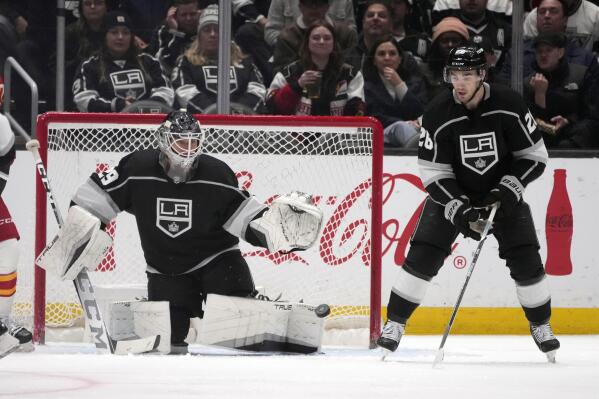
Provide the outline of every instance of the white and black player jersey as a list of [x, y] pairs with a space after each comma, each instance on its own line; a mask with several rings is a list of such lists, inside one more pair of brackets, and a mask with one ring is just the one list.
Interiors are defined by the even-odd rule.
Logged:
[[[213, 63], [202, 65], [194, 65], [185, 57], [181, 57], [173, 73], [173, 83], [177, 100], [180, 106], [187, 108], [191, 112], [197, 112], [204, 113], [207, 108], [217, 102], [218, 76], [218, 65]], [[258, 113], [263, 113], [266, 91], [262, 76], [249, 57], [230, 67], [230, 101], [244, 105]]]
[[421, 178], [427, 191], [435, 202], [445, 205], [452, 199], [465, 195], [475, 203], [496, 186], [504, 175], [514, 176], [525, 186], [540, 176], [544, 170], [548, 156], [541, 134], [532, 115], [519, 94], [507, 87], [484, 83], [485, 96], [476, 109], [470, 111], [455, 98], [452, 91], [446, 91], [436, 97], [426, 109], [423, 118], [419, 145], [418, 160]]
[[1, 194], [7, 182], [10, 167], [15, 158], [15, 136], [11, 128], [8, 120], [4, 115], [0, 114], [0, 194]]
[[132, 153], [124, 157], [115, 168], [93, 175], [77, 191], [72, 201], [94, 214], [105, 224], [116, 217], [118, 212], [127, 211], [135, 216], [148, 271], [171, 275], [186, 273], [204, 266], [221, 253], [238, 249], [239, 238], [245, 238], [247, 226], [252, 219], [266, 208], [247, 193], [239, 189], [235, 173], [223, 162], [204, 153], [197, 158], [198, 165], [192, 178], [188, 182], [176, 184], [168, 178], [159, 162], [160, 150], [144, 150]]
[[80, 112], [120, 112], [126, 105], [126, 98], [131, 97], [137, 101], [147, 99], [157, 100], [171, 107], [174, 101], [174, 93], [170, 81], [164, 74], [158, 60], [145, 53], [139, 55], [137, 61], [115, 60], [104, 59], [99, 55], [95, 55], [82, 62], [76, 74], [72, 89], [75, 102]]

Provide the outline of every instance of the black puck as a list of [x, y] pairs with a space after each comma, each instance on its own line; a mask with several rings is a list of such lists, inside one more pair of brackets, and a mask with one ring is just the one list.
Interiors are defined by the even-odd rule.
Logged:
[[323, 318], [328, 316], [331, 312], [331, 311], [330, 307], [326, 304], [321, 304], [317, 306], [314, 311], [315, 313], [319, 318]]

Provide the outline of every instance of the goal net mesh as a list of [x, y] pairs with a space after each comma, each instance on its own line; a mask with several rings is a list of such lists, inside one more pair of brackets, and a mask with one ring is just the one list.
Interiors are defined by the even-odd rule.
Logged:
[[[323, 228], [318, 243], [310, 250], [283, 254], [270, 254], [266, 250], [241, 242], [241, 250], [251, 269], [255, 283], [260, 292], [270, 298], [314, 304], [327, 303], [333, 309], [325, 324], [330, 327], [367, 327], [369, 321], [371, 302], [371, 270], [380, 267], [380, 260], [372, 257], [372, 215], [381, 210], [379, 200], [373, 201], [373, 183], [381, 176], [373, 178], [373, 154], [377, 126], [365, 118], [362, 124], [329, 118], [316, 125], [313, 120], [262, 117], [256, 121], [250, 117], [215, 117], [199, 116], [206, 135], [203, 151], [226, 162], [236, 174], [241, 188], [250, 192], [261, 202], [270, 203], [276, 196], [296, 190], [312, 194], [316, 203], [324, 212]], [[155, 132], [161, 118], [139, 120], [130, 115], [128, 119], [118, 115], [103, 117], [107, 122], [85, 120], [81, 115], [71, 121], [63, 115], [55, 120], [49, 115], [38, 133], [41, 143], [47, 142], [47, 172], [58, 207], [64, 215], [77, 188], [94, 172], [100, 172], [117, 164], [120, 158], [133, 151], [157, 147]], [[146, 285], [145, 264], [134, 216], [122, 211], [106, 230], [114, 237], [114, 244], [104, 260], [90, 275], [95, 286]], [[82, 322], [83, 314], [72, 283], [60, 281], [47, 273], [46, 278], [45, 327], [68, 327]], [[15, 315], [26, 322], [32, 318], [34, 275], [29, 264], [26, 269], [20, 271], [18, 296], [14, 306]], [[46, 239], [50, 240], [59, 229], [49, 206], [46, 211]]]

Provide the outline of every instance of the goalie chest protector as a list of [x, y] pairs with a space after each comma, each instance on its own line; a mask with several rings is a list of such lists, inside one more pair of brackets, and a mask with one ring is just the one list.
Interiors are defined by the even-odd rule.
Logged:
[[109, 197], [95, 199], [99, 204], [86, 204], [98, 210], [98, 205], [108, 206], [111, 201], [122, 211], [127, 211], [135, 216], [146, 261], [151, 267], [164, 274], [174, 275], [183, 273], [200, 264], [212, 255], [236, 246], [240, 240], [223, 229], [225, 223], [248, 197], [248, 193], [239, 189], [235, 174], [224, 162], [205, 154], [199, 156], [198, 165], [192, 178], [184, 183], [175, 184], [165, 173], [158, 161], [160, 150], [143, 150], [125, 156], [115, 168], [92, 175], [90, 184], [97, 184]]

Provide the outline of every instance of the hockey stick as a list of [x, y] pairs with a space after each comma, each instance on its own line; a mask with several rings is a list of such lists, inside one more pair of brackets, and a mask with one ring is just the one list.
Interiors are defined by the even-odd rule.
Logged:
[[[103, 320], [95, 296], [94, 289], [86, 269], [87, 268], [83, 268], [73, 281], [78, 296], [81, 304], [84, 310], [84, 314], [88, 322], [95, 346], [98, 351], [120, 354], [133, 353], [143, 353], [157, 348], [160, 341], [160, 335], [137, 339], [122, 341], [116, 341], [110, 337]], [[40, 142], [34, 139], [27, 142], [26, 147], [33, 155], [37, 170], [47, 195], [48, 200], [51, 205], [53, 213], [60, 228], [63, 224], [63, 218], [58, 208], [52, 191], [44, 164], [39, 153]]]
[[496, 202], [492, 207], [488, 218], [485, 224], [484, 229], [481, 235], [481, 239], [473, 255], [473, 258], [467, 272], [466, 277], [460, 292], [448, 323], [446, 327], [437, 353], [433, 363], [433, 368], [444, 359], [444, 346], [454, 322], [462, 300], [481, 251], [484, 243], [492, 226], [498, 206]]

